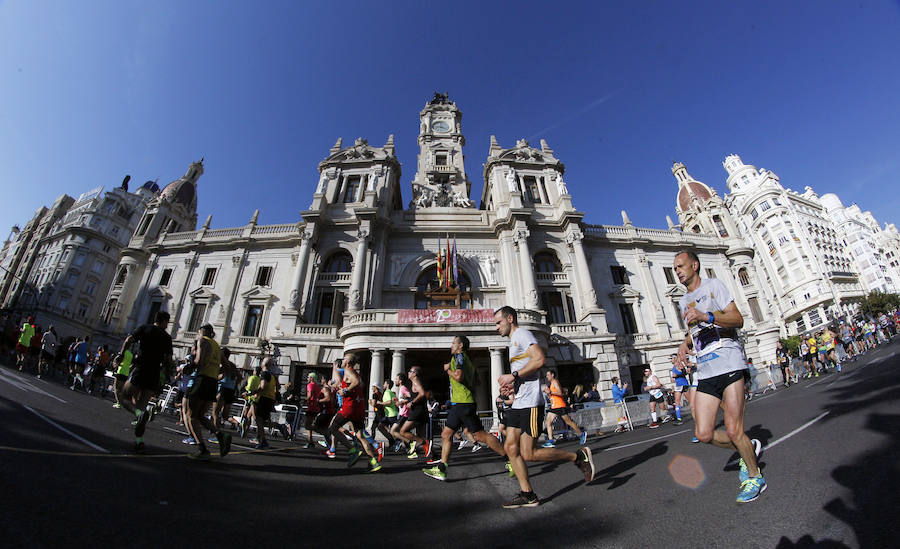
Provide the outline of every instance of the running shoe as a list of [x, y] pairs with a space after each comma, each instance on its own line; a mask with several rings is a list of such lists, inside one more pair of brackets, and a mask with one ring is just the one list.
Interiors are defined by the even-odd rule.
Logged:
[[319, 440], [321, 441], [317, 441], [317, 444], [328, 451], [329, 447], [327, 443], [323, 440]]
[[182, 440], [183, 445], [184, 444], [193, 445], [197, 444], [196, 440], [193, 437], [189, 436]]
[[136, 422], [134, 423], [135, 427], [134, 432], [138, 437], [143, 436], [143, 434], [149, 419], [149, 414], [145, 411], [141, 411], [140, 415], [137, 418]]
[[112, 406], [113, 408], [120, 409], [122, 407], [120, 403], [114, 403]]
[[211, 434], [207, 440], [208, 443], [213, 444], [219, 444], [219, 441], [216, 435], [217, 434]]
[[196, 451], [187, 455], [189, 459], [200, 461], [209, 461], [211, 458], [211, 456], [207, 449], [200, 449]]
[[148, 422], [154, 420], [157, 413], [157, 410], [156, 405], [152, 404], [148, 405], [145, 411], [148, 415]]
[[361, 457], [362, 453], [359, 449], [355, 448], [351, 448], [349, 451], [349, 458], [347, 464], [347, 468], [351, 467], [356, 464], [360, 457]]
[[535, 507], [539, 505], [540, 501], [535, 494], [527, 495], [522, 491], [511, 500], [503, 504], [503, 509], [511, 509], [523, 507]]
[[473, 446], [472, 450], [470, 451], [473, 453], [475, 453], [479, 451], [483, 448], [484, 448], [484, 445], [481, 444], [476, 442]]
[[379, 471], [383, 468], [382, 467], [381, 463], [373, 458], [369, 460], [369, 467], [367, 472], [370, 473], [374, 473]]
[[749, 478], [741, 484], [741, 491], [735, 500], [740, 503], [744, 503], [752, 501], [758, 498], [761, 493], [767, 489], [766, 481], [761, 474], [759, 476]]
[[593, 480], [595, 473], [595, 469], [590, 448], [585, 446], [578, 451], [576, 455], [575, 465], [584, 473], [585, 481], [587, 484]]
[[698, 443], [701, 441], [695, 436], [693, 436], [691, 442], [694, 443]]
[[542, 445], [542, 448], [556, 448], [556, 444], [555, 441], [549, 440]]
[[416, 445], [417, 445], [416, 441], [412, 441], [409, 445], [409, 449], [407, 453], [407, 457], [414, 459], [416, 456]]
[[[742, 457], [739, 461], [739, 480], [741, 484], [742, 484], [750, 478], [749, 472], [747, 467]], [[753, 447], [754, 453], [757, 458], [759, 458], [762, 452], [762, 446], [761, 442], [757, 439], [751, 439], [751, 443]]]
[[505, 468], [507, 472], [509, 477], [511, 478], [515, 477], [515, 472], [512, 466], [510, 461], [506, 461], [505, 464]]
[[394, 453], [400, 453], [400, 450], [402, 446], [402, 442], [401, 440], [397, 440], [394, 445], [393, 448]]
[[662, 423], [665, 423], [671, 420], [672, 418], [672, 416], [667, 415], [662, 419]]
[[230, 451], [232, 440], [232, 435], [226, 432], [224, 433], [220, 433], [220, 447], [219, 451], [220, 453], [220, 457], [226, 457]]
[[681, 419], [676, 419], [674, 423], [674, 425], [679, 426], [683, 424], [683, 420]]
[[582, 431], [581, 435], [579, 436], [579, 440], [580, 446], [584, 446], [586, 442], [587, 438], [588, 435], [586, 431]]
[[441, 470], [439, 466], [436, 465], [432, 467], [422, 469], [423, 473], [427, 476], [441, 481], [446, 481], [446, 472]]
[[461, 450], [465, 448], [469, 443], [469, 441], [467, 440], [462, 440], [459, 444], [458, 446], [458, 450]]
[[431, 456], [432, 444], [433, 443], [429, 440], [430, 441], [425, 441], [422, 446], [424, 451], [424, 457], [427, 458]]
[[436, 456], [431, 458], [426, 461], [426, 465], [433, 466], [439, 463], [441, 463], [441, 458]]
[[385, 443], [382, 442], [377, 444], [375, 449], [376, 451], [377, 461], [379, 462], [383, 460], [384, 454]]
[[261, 450], [269, 449], [270, 445], [265, 441], [261, 441], [263, 442], [258, 442], [254, 447], [254, 449]]
[[659, 423], [654, 421], [655, 422], [653, 422], [649, 424], [649, 428], [654, 429], [659, 427]]
[[138, 454], [144, 454], [146, 449], [145, 446], [144, 442], [136, 442], [135, 445], [134, 451]]
[[257, 438], [252, 438], [252, 437], [248, 439], [248, 443], [252, 445], [256, 445], [259, 442]]
[[326, 452], [326, 456], [330, 459], [335, 459], [336, 457], [336, 453], [334, 450], [330, 449], [329, 448]]

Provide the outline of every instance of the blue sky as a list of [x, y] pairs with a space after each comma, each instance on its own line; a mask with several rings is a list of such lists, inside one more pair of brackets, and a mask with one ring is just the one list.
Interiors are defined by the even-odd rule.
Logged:
[[64, 192], [74, 196], [93, 187], [118, 185], [126, 173], [138, 182], [158, 178], [161, 186], [183, 175], [190, 162], [205, 156], [206, 173], [200, 180], [198, 219], [213, 214], [213, 227], [244, 225], [258, 207], [262, 224], [295, 222], [308, 206], [318, 178], [317, 167], [339, 135], [346, 143], [361, 135], [377, 146], [395, 133], [405, 203], [410, 200], [417, 150], [418, 113], [435, 91], [447, 91], [464, 113], [466, 167], [477, 204], [491, 133], [507, 148], [524, 136], [536, 145], [544, 137], [567, 167], [565, 182], [588, 223], [620, 225], [622, 208], [638, 226], [665, 227], [665, 215], [674, 215], [676, 185], [670, 171], [672, 160], [684, 161], [692, 175], [724, 193], [723, 157], [736, 152], [748, 163], [777, 172], [786, 187], [838, 193], [846, 204], [857, 202], [883, 222], [900, 222], [900, 100], [900, 7], [897, 2], [390, 2], [53, 2], [0, 0], [0, 234], [30, 218], [33, 211]]

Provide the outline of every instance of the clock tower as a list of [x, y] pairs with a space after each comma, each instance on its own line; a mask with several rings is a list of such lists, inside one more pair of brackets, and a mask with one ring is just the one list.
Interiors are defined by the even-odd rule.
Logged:
[[435, 93], [433, 99], [429, 101], [420, 113], [420, 132], [418, 138], [420, 149], [417, 164], [417, 170], [413, 182], [413, 198], [410, 208], [449, 207], [474, 207], [474, 203], [469, 199], [471, 184], [466, 176], [462, 148], [466, 141], [460, 130], [462, 114], [454, 102], [450, 101], [447, 94]]

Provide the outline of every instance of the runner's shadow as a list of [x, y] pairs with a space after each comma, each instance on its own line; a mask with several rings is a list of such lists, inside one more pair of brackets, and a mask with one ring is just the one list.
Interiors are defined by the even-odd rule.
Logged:
[[636, 473], [632, 473], [625, 475], [624, 473], [649, 460], [663, 456], [668, 452], [668, 447], [666, 441], [660, 441], [637, 454], [623, 459], [611, 466], [597, 472], [594, 479], [589, 485], [609, 484], [607, 490], [613, 490], [627, 483], [630, 479], [634, 477]]

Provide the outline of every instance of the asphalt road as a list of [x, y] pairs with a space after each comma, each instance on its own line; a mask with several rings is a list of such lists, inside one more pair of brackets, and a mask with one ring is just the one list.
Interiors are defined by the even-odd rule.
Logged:
[[578, 470], [568, 463], [532, 464], [529, 471], [542, 504], [536, 508], [504, 510], [499, 505], [518, 490], [514, 479], [507, 478], [502, 461], [487, 450], [454, 452], [446, 484], [426, 477], [420, 471], [423, 463], [392, 454], [386, 456], [382, 472], [367, 475], [363, 462], [348, 470], [343, 459], [333, 460], [293, 443], [275, 440], [271, 451], [257, 452], [235, 445], [233, 455], [205, 463], [189, 461], [173, 418], [163, 417], [149, 424], [146, 435], [147, 456], [132, 455], [131, 416], [111, 407], [111, 402], [68, 390], [65, 386], [0, 366], [0, 545], [4, 547], [247, 547], [293, 545], [304, 547], [562, 547], [898, 547], [900, 495], [900, 379], [897, 375], [899, 339], [846, 366], [842, 374], [830, 374], [754, 398], [745, 412], [748, 431], [767, 446], [761, 460], [769, 488], [756, 502], [739, 505], [736, 454], [710, 446], [691, 443], [692, 423], [589, 438], [598, 471], [595, 480], [586, 486]]

